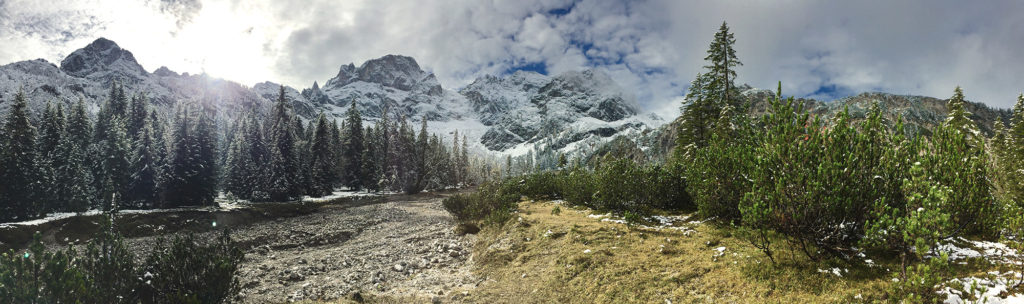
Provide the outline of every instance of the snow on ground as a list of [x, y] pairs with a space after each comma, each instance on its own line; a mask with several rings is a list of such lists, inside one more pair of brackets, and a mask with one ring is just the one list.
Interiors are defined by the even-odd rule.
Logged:
[[994, 263], [1013, 264], [1019, 265], [1022, 262], [1018, 261], [1018, 253], [1013, 249], [1002, 243], [986, 241], [973, 241], [961, 237], [952, 239], [948, 242], [937, 247], [937, 252], [948, 252], [950, 261], [957, 261], [974, 258], [983, 258]]
[[49, 222], [72, 217], [79, 215], [97, 215], [103, 213], [98, 210], [91, 210], [81, 213], [68, 212], [52, 213], [43, 218], [31, 220], [16, 222], [0, 223], [0, 228], [4, 228], [16, 226], [31, 226], [43, 224]]
[[[646, 229], [659, 230], [666, 229], [677, 230], [688, 236], [692, 233], [697, 232], [692, 227], [681, 225], [683, 222], [692, 225], [699, 224], [702, 222], [686, 222], [692, 215], [676, 215], [664, 216], [656, 215], [646, 218], [646, 220], [657, 224], [653, 226], [643, 225], [637, 225], [638, 227]], [[615, 216], [611, 213], [604, 214], [590, 214], [586, 217], [596, 219], [602, 222], [607, 222], [623, 224], [627, 224], [627, 222], [622, 218]]]
[[[172, 212], [193, 211], [204, 211], [208, 212], [227, 211], [248, 208], [249, 202], [245, 200], [231, 200], [220, 196], [215, 200], [218, 206], [192, 207], [171, 208], [159, 209], [132, 209], [118, 210], [118, 214], [146, 214]], [[52, 213], [43, 218], [16, 222], [0, 223], [0, 228], [7, 228], [17, 226], [33, 226], [77, 216], [90, 216], [102, 214], [104, 211], [96, 210], [89, 210], [81, 213], [69, 212], [64, 212]], [[339, 190], [328, 196], [315, 198], [304, 196], [302, 202], [325, 202], [341, 198], [350, 197], [368, 197], [395, 194], [394, 192], [371, 193], [354, 191], [341, 191]]]
[[[964, 287], [963, 290], [958, 290], [948, 287], [942, 289], [937, 293], [948, 296], [943, 303], [954, 304], [969, 303], [973, 301], [981, 303], [1024, 303], [1024, 294], [1016, 293], [1003, 298], [999, 296], [1019, 282], [1020, 273], [1009, 271], [1005, 273], [999, 273], [998, 271], [988, 272], [988, 276], [980, 278], [976, 277], [960, 278], [949, 281], [961, 283]], [[964, 300], [965, 294], [973, 295]], [[977, 286], [977, 288], [972, 288], [972, 286]]]
[[334, 192], [330, 195], [321, 197], [317, 197], [303, 196], [302, 201], [305, 202], [310, 202], [319, 203], [326, 202], [342, 198], [348, 198], [369, 197], [380, 196], [384, 195], [395, 194], [394, 192], [381, 192], [377, 193], [357, 191], [339, 190]]

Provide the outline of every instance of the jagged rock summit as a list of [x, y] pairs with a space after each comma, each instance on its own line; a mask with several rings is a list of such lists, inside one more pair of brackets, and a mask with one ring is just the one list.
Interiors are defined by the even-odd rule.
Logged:
[[143, 67], [138, 63], [131, 52], [120, 47], [113, 41], [103, 38], [99, 38], [85, 47], [75, 51], [61, 61], [60, 68], [71, 76], [91, 78], [102, 78], [107, 79], [118, 76], [137, 78], [145, 77], [147, 73]]
[[[324, 82], [314, 82], [310, 88], [285, 87], [285, 98], [300, 117], [310, 119], [321, 112], [342, 119], [353, 102], [371, 125], [386, 113], [393, 119], [405, 118], [415, 122], [427, 120], [433, 133], [453, 134], [455, 130], [468, 137], [474, 149], [521, 155], [532, 149], [573, 149], [598, 145], [614, 136], [650, 128], [649, 120], [639, 120], [634, 98], [600, 70], [569, 72], [554, 76], [522, 71], [503, 76], [483, 76], [459, 91], [445, 89], [434, 74], [423, 69], [414, 58], [400, 55], [386, 55], [357, 65], [353, 63], [342, 65], [336, 75]], [[175, 104], [185, 101], [199, 103], [212, 107], [222, 119], [229, 120], [249, 109], [266, 111], [278, 97], [281, 85], [267, 81], [248, 87], [229, 81], [202, 75], [180, 74], [162, 66], [149, 74], [132, 53], [107, 38], [100, 38], [64, 58], [58, 66], [43, 60], [24, 61], [0, 66], [0, 79], [9, 79], [0, 84], [0, 112], [5, 111], [18, 89], [24, 90], [33, 109], [39, 112], [49, 100], [69, 105], [82, 98], [94, 112], [107, 97], [111, 83], [118, 82], [130, 93], [145, 94], [158, 111], [168, 115]]]

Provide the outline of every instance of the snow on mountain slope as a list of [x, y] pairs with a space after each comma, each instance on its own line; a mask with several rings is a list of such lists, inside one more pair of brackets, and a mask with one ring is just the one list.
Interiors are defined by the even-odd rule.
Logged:
[[[386, 108], [393, 120], [404, 116], [416, 128], [421, 120], [428, 120], [428, 129], [450, 140], [455, 131], [470, 140], [472, 149], [490, 153], [518, 155], [540, 148], [562, 150], [591, 148], [618, 135], [638, 133], [662, 122], [638, 116], [634, 97], [614, 82], [608, 75], [596, 70], [564, 73], [553, 77], [531, 72], [520, 71], [503, 77], [484, 76], [458, 91], [445, 89], [433, 74], [423, 70], [413, 57], [388, 55], [362, 63], [342, 65], [337, 75], [322, 84], [316, 82], [309, 88], [298, 89], [285, 86], [285, 96], [299, 117], [308, 120], [322, 112], [336, 119], [343, 119], [353, 101], [369, 125], [379, 121]], [[158, 111], [168, 113], [178, 102], [196, 102], [216, 110], [221, 118], [230, 119], [251, 108], [266, 112], [278, 97], [281, 85], [270, 82], [259, 83], [250, 88], [233, 82], [202, 75], [179, 74], [163, 66], [150, 74], [136, 61], [135, 56], [112, 41], [101, 38], [63, 59], [60, 66], [41, 60], [23, 61], [0, 66], [0, 114], [5, 113], [16, 92], [24, 90], [34, 113], [40, 113], [48, 100], [70, 106], [79, 99], [85, 100], [92, 113], [109, 97], [111, 82], [123, 84], [127, 92], [145, 94]]]

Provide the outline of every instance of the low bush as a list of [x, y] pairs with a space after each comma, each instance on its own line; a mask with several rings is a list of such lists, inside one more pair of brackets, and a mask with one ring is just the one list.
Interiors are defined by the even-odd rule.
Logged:
[[193, 236], [176, 237], [169, 248], [160, 243], [142, 265], [137, 265], [133, 254], [127, 249], [121, 236], [108, 225], [89, 242], [85, 253], [80, 255], [71, 248], [50, 252], [46, 251], [40, 240], [41, 236], [37, 233], [34, 242], [24, 254], [17, 254], [12, 250], [0, 256], [0, 303], [219, 303], [228, 302], [238, 293], [239, 285], [235, 276], [243, 256], [242, 251], [235, 247], [227, 231], [211, 245], [200, 245]]
[[571, 205], [593, 207], [594, 196], [597, 191], [597, 186], [595, 182], [594, 173], [582, 167], [575, 167], [564, 174], [558, 183], [562, 198]]
[[521, 197], [521, 188], [517, 183], [507, 182], [502, 183], [492, 182], [481, 185], [476, 192], [469, 194], [457, 194], [442, 200], [442, 206], [461, 223], [469, 223], [481, 221], [491, 224], [500, 224], [509, 219]]

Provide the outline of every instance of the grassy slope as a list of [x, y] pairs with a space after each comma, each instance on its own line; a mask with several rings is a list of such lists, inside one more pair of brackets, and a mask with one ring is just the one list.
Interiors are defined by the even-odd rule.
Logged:
[[[551, 213], [555, 204], [548, 202], [522, 202], [518, 218], [501, 227], [489, 227], [483, 230], [474, 249], [479, 275], [488, 278], [465, 300], [483, 303], [676, 303], [703, 302], [750, 303], [854, 303], [884, 300], [887, 287], [892, 283], [888, 269], [897, 270], [899, 262], [874, 260], [878, 265], [872, 268], [859, 261], [845, 261], [838, 259], [813, 262], [800, 253], [782, 250], [783, 244], [776, 245], [778, 265], [770, 263], [767, 258], [743, 239], [732, 235], [733, 228], [704, 224], [676, 223], [696, 230], [687, 236], [679, 230], [632, 227], [588, 217], [589, 210], [562, 207], [559, 216]], [[967, 265], [957, 265], [956, 276], [980, 275], [997, 268], [975, 260]], [[840, 268], [842, 277], [818, 270]], [[716, 257], [717, 247], [726, 247], [723, 255]], [[550, 230], [551, 236], [544, 236]]]

